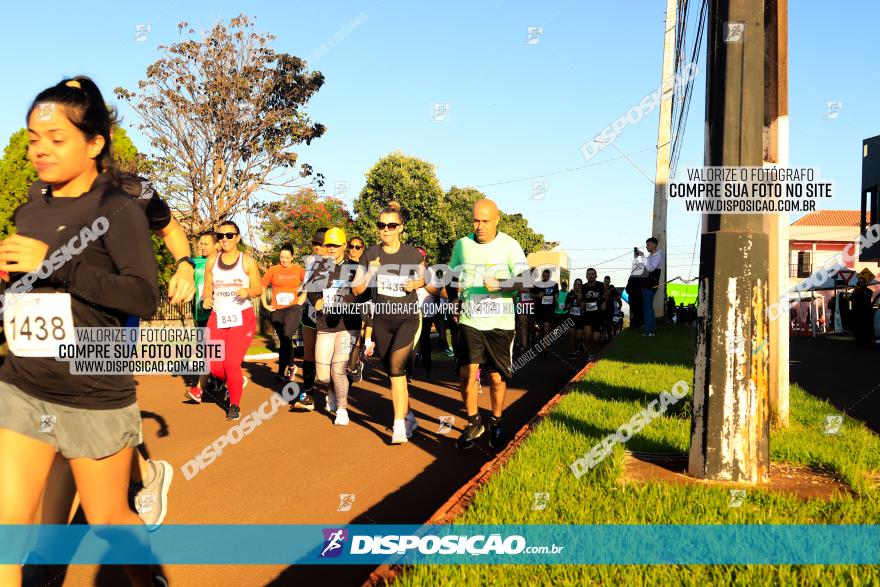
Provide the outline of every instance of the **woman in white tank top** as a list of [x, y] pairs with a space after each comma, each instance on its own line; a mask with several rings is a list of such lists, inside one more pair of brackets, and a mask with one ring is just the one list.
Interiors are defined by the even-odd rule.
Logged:
[[224, 360], [212, 361], [210, 367], [212, 376], [226, 382], [229, 392], [229, 404], [227, 408], [227, 420], [240, 420], [240, 402], [246, 379], [242, 376], [241, 364], [256, 330], [256, 319], [250, 298], [259, 296], [262, 292], [260, 272], [255, 262], [238, 249], [240, 231], [234, 222], [229, 221], [220, 225], [217, 236], [221, 246], [221, 252], [211, 257], [206, 263], [203, 307], [212, 309], [208, 324], [209, 337], [214, 342], [221, 341], [224, 345]]

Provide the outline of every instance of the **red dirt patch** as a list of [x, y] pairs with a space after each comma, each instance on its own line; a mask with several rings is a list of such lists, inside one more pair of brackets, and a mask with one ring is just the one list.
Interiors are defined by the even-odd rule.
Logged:
[[822, 473], [805, 466], [785, 463], [771, 463], [769, 482], [750, 485], [699, 479], [687, 475], [687, 457], [660, 457], [643, 454], [637, 456], [627, 452], [625, 456], [624, 471], [620, 478], [619, 483], [643, 483], [651, 481], [659, 481], [683, 485], [702, 485], [761, 490], [792, 494], [801, 499], [830, 499], [836, 496], [847, 495], [857, 496], [850, 486]]

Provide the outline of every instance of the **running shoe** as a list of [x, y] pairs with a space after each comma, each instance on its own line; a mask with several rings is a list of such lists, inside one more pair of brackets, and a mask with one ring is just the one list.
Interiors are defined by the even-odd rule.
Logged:
[[240, 410], [239, 406], [234, 405], [230, 405], [227, 410], [226, 419], [229, 421], [236, 421], [240, 420]]
[[202, 399], [202, 389], [198, 386], [194, 386], [185, 392], [185, 398], [196, 402], [197, 403], [201, 403]]
[[[337, 401], [334, 393], [331, 392], [327, 394], [325, 406], [327, 412], [331, 414], [337, 414]], [[345, 420], [347, 424], [348, 419], [346, 414]]]
[[354, 370], [346, 369], [349, 380], [353, 383], [357, 383], [363, 381], [364, 364], [362, 361], [358, 361], [356, 366]]
[[404, 422], [405, 428], [405, 433], [407, 438], [411, 438], [414, 431], [418, 428], [418, 424], [413, 412], [409, 412], [405, 418]]
[[158, 572], [154, 571], [152, 574], [153, 587], [168, 587], [168, 582], [166, 578]]
[[502, 450], [507, 445], [507, 440], [502, 422], [499, 418], [490, 417], [489, 424], [489, 438], [488, 442], [490, 447], [496, 451]]
[[315, 411], [315, 403], [313, 399], [309, 393], [302, 391], [294, 403], [294, 408], [304, 409], [310, 411]]
[[392, 433], [392, 438], [391, 440], [392, 444], [402, 444], [408, 442], [405, 420], [395, 420], [394, 423]]
[[294, 379], [298, 372], [298, 368], [295, 364], [294, 365], [290, 365], [287, 370], [287, 377], [288, 381], [294, 381]]
[[149, 531], [155, 531], [163, 522], [167, 514], [167, 497], [173, 477], [173, 468], [167, 461], [159, 460], [148, 460], [147, 465], [151, 473], [150, 479], [143, 479], [143, 487], [137, 493], [135, 497], [135, 509]]
[[347, 410], [343, 408], [338, 410], [334, 421], [334, 425], [341, 426], [345, 426], [349, 424], [349, 418]]
[[484, 435], [486, 431], [479, 416], [474, 419], [469, 421], [469, 422], [456, 442], [457, 447], [461, 450], [467, 450], [474, 447], [477, 439]]
[[455, 353], [453, 349], [452, 348], [448, 348], [443, 352], [449, 357], [454, 357]]

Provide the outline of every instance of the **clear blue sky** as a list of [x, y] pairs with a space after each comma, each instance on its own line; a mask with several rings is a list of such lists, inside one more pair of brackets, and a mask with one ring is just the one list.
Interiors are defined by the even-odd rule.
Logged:
[[[350, 201], [363, 185], [365, 172], [382, 156], [396, 149], [432, 161], [444, 189], [452, 185], [480, 187], [506, 211], [524, 213], [534, 228], [569, 251], [578, 275], [590, 264], [622, 285], [629, 270], [629, 251], [649, 236], [653, 185], [611, 147], [590, 162], [600, 164], [546, 177], [513, 181], [586, 165], [579, 147], [659, 85], [665, 2], [644, 0], [617, 2], [392, 2], [233, 2], [216, 0], [168, 3], [49, 2], [7, 5], [0, 27], [0, 43], [4, 56], [4, 90], [0, 96], [0, 135], [3, 139], [23, 125], [25, 110], [36, 93], [67, 75], [90, 74], [109, 96], [114, 86], [135, 87], [148, 65], [160, 57], [156, 46], [180, 41], [176, 26], [182, 20], [202, 29], [243, 12], [256, 17], [258, 29], [278, 36], [274, 49], [307, 57], [361, 12], [367, 20], [312, 65], [325, 74], [326, 83], [310, 105], [313, 118], [329, 126], [325, 136], [300, 152], [300, 157], [326, 176], [328, 193], [333, 193], [335, 181], [351, 181]], [[878, 85], [874, 37], [880, 16], [880, 2], [855, 0], [838, 5], [800, 0], [790, 3], [790, 75], [791, 165], [815, 166], [836, 183], [837, 197], [827, 208], [859, 208], [861, 139], [880, 134], [880, 120], [870, 94]], [[696, 274], [691, 262], [698, 219], [670, 208], [670, 276]], [[614, 144], [653, 177], [658, 117], [657, 111], [620, 135]], [[680, 166], [703, 163], [703, 73], [697, 79]], [[449, 122], [432, 122], [430, 115], [433, 102], [448, 102], [452, 109]], [[532, 181], [547, 181], [550, 191], [543, 200], [531, 200]], [[825, 119], [825, 102], [843, 102], [838, 119]], [[151, 32], [145, 42], [133, 42], [137, 24], [150, 24]], [[526, 44], [528, 26], [544, 27], [538, 44]], [[122, 107], [127, 126], [137, 122], [136, 115]], [[145, 141], [134, 132], [133, 140], [143, 150]]]

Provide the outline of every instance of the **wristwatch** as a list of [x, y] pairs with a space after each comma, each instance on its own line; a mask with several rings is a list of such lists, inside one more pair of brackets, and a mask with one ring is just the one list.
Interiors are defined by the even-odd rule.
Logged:
[[191, 256], [185, 256], [177, 260], [175, 266], [179, 267], [181, 263], [185, 262], [189, 264], [194, 268], [195, 268], [195, 264]]

